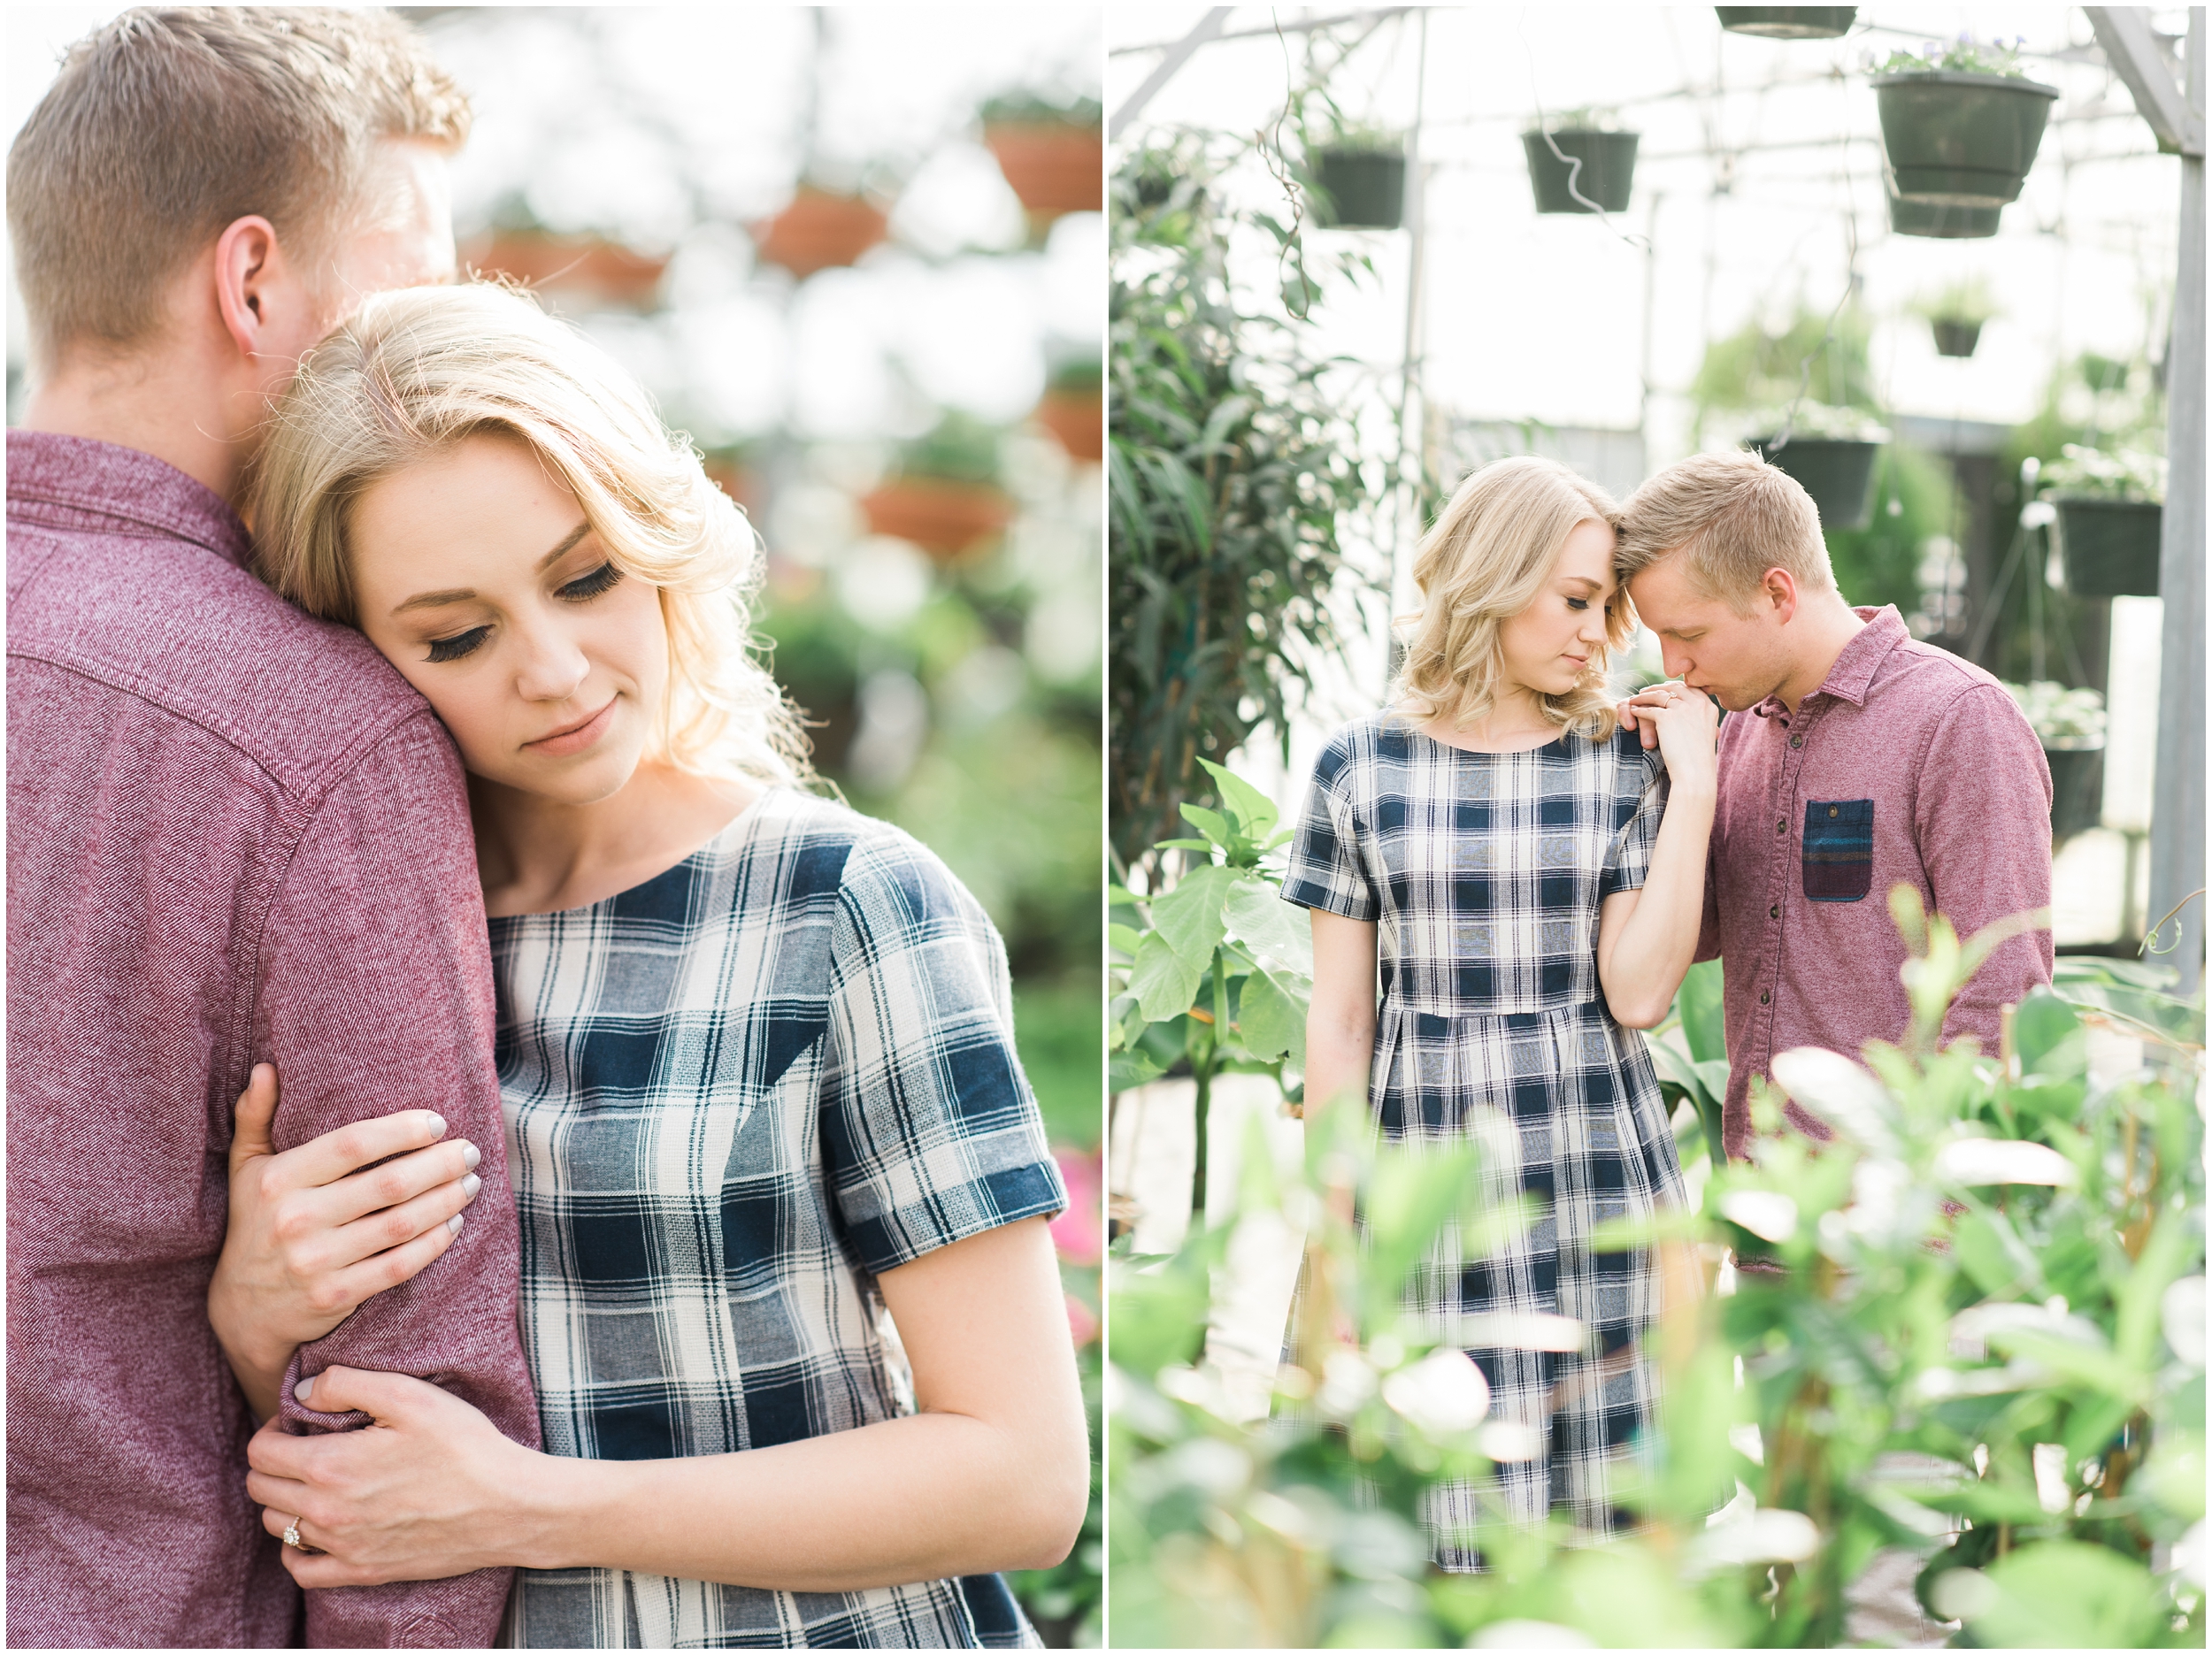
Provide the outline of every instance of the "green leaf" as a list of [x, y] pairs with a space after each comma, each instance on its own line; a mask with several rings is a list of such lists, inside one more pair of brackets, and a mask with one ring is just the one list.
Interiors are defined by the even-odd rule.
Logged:
[[1130, 974], [1128, 990], [1135, 996], [1141, 1014], [1148, 1022], [1162, 1023], [1187, 1013], [1193, 1005], [1205, 971], [1177, 952], [1157, 929], [1141, 936]]
[[[1694, 964], [1687, 970], [1677, 997], [1677, 1008], [1693, 1059], [1699, 1062], [1719, 1062], [1724, 1069], [1727, 1057], [1724, 1031], [1722, 962], [1717, 960]], [[1720, 1092], [1725, 1093], [1724, 1077]]]
[[1110, 923], [1107, 929], [1110, 947], [1123, 954], [1133, 954], [1138, 947], [1144, 933], [1133, 927], [1116, 923]]
[[2144, 1372], [2154, 1367], [2161, 1337], [2161, 1299], [2169, 1285], [2183, 1274], [2188, 1263], [2188, 1243], [2181, 1215], [2170, 1212], [2160, 1214], [2119, 1294], [2115, 1343], [2119, 1358], [2132, 1368]]
[[1223, 897], [1240, 876], [1238, 870], [1215, 864], [1190, 870], [1171, 890], [1152, 900], [1149, 909], [1154, 931], [1194, 972], [1210, 969], [1212, 953], [1224, 937]]
[[1235, 831], [1221, 814], [1187, 802], [1179, 805], [1179, 812], [1189, 824], [1198, 829], [1213, 846], [1226, 850], [1233, 850], [1236, 838]]
[[1305, 1036], [1306, 1008], [1310, 997], [1310, 984], [1263, 965], [1243, 980], [1239, 1013], [1239, 1029], [1244, 1046], [1253, 1057], [1271, 1061], [1288, 1055], [1302, 1061]]
[[2038, 987], [2021, 1002], [2013, 1016], [2013, 1039], [2024, 1075], [2043, 1076], [2056, 1079], [2078, 1078], [2085, 1071], [2086, 1038], [2074, 1008], [2047, 989]]
[[1239, 818], [1244, 833], [1256, 843], [1266, 839], [1277, 821], [1279, 814], [1272, 801], [1259, 789], [1222, 766], [1202, 757], [1197, 762], [1214, 778], [1219, 788], [1224, 806]]
[[2052, 1540], [2023, 1545], [1989, 1566], [1987, 1578], [1999, 1589], [1994, 1604], [1970, 1620], [1976, 1637], [1984, 1646], [2095, 1649], [2147, 1647], [2160, 1643], [2172, 1604], [2146, 1567], [2104, 1546], [2068, 1540]]
[[1288, 967], [1302, 976], [1310, 977], [1313, 968], [1310, 923], [1304, 911], [1283, 900], [1277, 888], [1263, 877], [1248, 874], [1230, 887], [1224, 900], [1224, 914], [1227, 933], [1250, 946], [1255, 952]]
[[2045, 1286], [2042, 1271], [2035, 1257], [2001, 1215], [1987, 1211], [1970, 1213], [1958, 1222], [1953, 1244], [1962, 1271], [1986, 1296], [2003, 1297], [2016, 1292], [2040, 1292]]

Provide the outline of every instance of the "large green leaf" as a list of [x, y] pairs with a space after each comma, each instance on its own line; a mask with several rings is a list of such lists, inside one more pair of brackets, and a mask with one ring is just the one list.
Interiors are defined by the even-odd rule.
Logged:
[[2160, 1644], [2172, 1604], [2147, 1568], [2105, 1547], [2068, 1540], [2052, 1540], [2021, 1546], [1991, 1565], [1986, 1575], [1997, 1590], [1990, 1607], [1970, 1617], [1976, 1637], [1984, 1646], [2101, 1649], [2147, 1647]]
[[1266, 794], [1225, 767], [1201, 757], [1197, 762], [1217, 781], [1224, 804], [1240, 818], [1246, 835], [1256, 843], [1265, 840], [1279, 816], [1276, 806]]
[[1227, 932], [1265, 958], [1288, 967], [1300, 975], [1310, 977], [1313, 968], [1310, 922], [1305, 912], [1284, 901], [1273, 884], [1248, 873], [1228, 888], [1222, 905]]
[[1175, 950], [1160, 931], [1156, 930], [1141, 935], [1129, 977], [1129, 991], [1136, 999], [1141, 1015], [1149, 1022], [1159, 1023], [1182, 1015], [1191, 1009], [1206, 971]]
[[[1201, 973], [1210, 969], [1212, 954], [1224, 936], [1223, 899], [1240, 877], [1238, 871], [1215, 864], [1189, 870], [1171, 889], [1151, 900], [1149, 909], [1154, 932], [1187, 964]], [[1188, 1001], [1175, 1010], [1187, 1009]]]
[[1305, 1039], [1306, 1008], [1311, 993], [1310, 983], [1263, 965], [1243, 979], [1238, 1014], [1239, 1031], [1245, 1048], [1256, 1059], [1271, 1061], [1289, 1055], [1302, 1061]]
[[[1677, 994], [1677, 1008], [1692, 1057], [1698, 1062], [1720, 1062], [1724, 1068], [1727, 1059], [1724, 1013], [1722, 962], [1716, 960], [1691, 965]], [[1724, 1077], [1721, 1092], [1725, 1092]]]

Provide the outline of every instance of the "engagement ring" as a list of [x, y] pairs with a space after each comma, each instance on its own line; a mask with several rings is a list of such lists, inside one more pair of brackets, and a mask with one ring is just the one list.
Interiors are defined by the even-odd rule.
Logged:
[[299, 1518], [296, 1516], [291, 1519], [288, 1527], [281, 1536], [282, 1543], [286, 1545], [304, 1551], [305, 1547], [298, 1529]]

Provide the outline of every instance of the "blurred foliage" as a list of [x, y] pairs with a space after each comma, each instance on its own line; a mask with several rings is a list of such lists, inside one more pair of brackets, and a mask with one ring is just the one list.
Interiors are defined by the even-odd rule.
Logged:
[[[1380, 1144], [1355, 1109], [1310, 1122], [1303, 1177], [1279, 1187], [1267, 1154], [1247, 1155], [1240, 1212], [1278, 1209], [1310, 1233], [1298, 1363], [1280, 1372], [1275, 1420], [1242, 1426], [1201, 1359], [1212, 1283], [1234, 1230], [1222, 1216], [1171, 1258], [1116, 1258], [1108, 1390], [1113, 1635], [1119, 1645], [1811, 1647], [1847, 1643], [1851, 1590], [1878, 1552], [1900, 1548], [1921, 1562], [1917, 1594], [1963, 1645], [2201, 1646], [2204, 1466], [2202, 1003], [2172, 1000], [2158, 967], [2068, 961], [2057, 992], [2037, 991], [2010, 1017], [2007, 1053], [1936, 1047], [1944, 1010], [2001, 931], [1963, 942], [1901, 887], [1891, 908], [1914, 953], [1903, 971], [1915, 1016], [1901, 1045], [1870, 1045], [1865, 1066], [1811, 1048], [1781, 1055], [1755, 1094], [1758, 1158], [1707, 1170], [1701, 1208], [1602, 1237], [1618, 1247], [1689, 1243], [1708, 1261], [1743, 1248], [1784, 1267], [1671, 1305], [1650, 1335], [1667, 1391], [1638, 1533], [1593, 1547], [1560, 1530], [1505, 1532], [1479, 1576], [1437, 1571], [1420, 1516], [1426, 1485], [1488, 1466], [1479, 1369], [1403, 1306], [1402, 1287], [1468, 1199], [1475, 1147]], [[1717, 978], [1692, 977], [1656, 1046], [1669, 1092], [1717, 1115]], [[2101, 1023], [2154, 1039], [2164, 1064], [2116, 1085], [2091, 1082], [2084, 1026]], [[1827, 1144], [1778, 1130], [1783, 1091], [1834, 1130]]]
[[1000, 475], [999, 433], [994, 426], [957, 410], [947, 412], [929, 432], [900, 448], [896, 469], [899, 474], [981, 484], [996, 484]]
[[1344, 568], [1343, 521], [1390, 493], [1390, 468], [1366, 456], [1356, 422], [1325, 382], [1332, 366], [1304, 355], [1301, 328], [1278, 302], [1256, 304], [1229, 284], [1225, 257], [1232, 235], [1262, 236], [1279, 248], [1290, 286], [1312, 293], [1354, 272], [1360, 262], [1348, 254], [1320, 280], [1310, 274], [1295, 211], [1225, 211], [1217, 178], [1243, 150], [1186, 136], [1161, 150], [1139, 147], [1113, 180], [1111, 224], [1109, 672], [1111, 842], [1128, 864], [1177, 827], [1179, 804], [1213, 797], [1197, 762], [1222, 758], [1263, 726], [1287, 743], [1288, 705], [1305, 686], [1310, 664], [1340, 643], [1326, 601]]

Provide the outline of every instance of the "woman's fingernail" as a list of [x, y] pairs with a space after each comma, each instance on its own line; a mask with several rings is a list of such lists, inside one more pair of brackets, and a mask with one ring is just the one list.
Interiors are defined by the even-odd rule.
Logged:
[[472, 1199], [481, 1186], [480, 1177], [471, 1172], [461, 1183], [465, 1196]]
[[314, 1382], [312, 1376], [303, 1376], [295, 1385], [294, 1391], [295, 1398], [305, 1404], [311, 1398]]
[[464, 1154], [465, 1167], [473, 1169], [480, 1162], [480, 1151], [472, 1144], [464, 1144]]
[[434, 1138], [442, 1137], [447, 1130], [447, 1123], [442, 1116], [434, 1112], [428, 1112], [427, 1116], [431, 1135]]
[[461, 1214], [457, 1214], [447, 1221], [447, 1227], [449, 1232], [457, 1236], [464, 1227], [464, 1220]]

